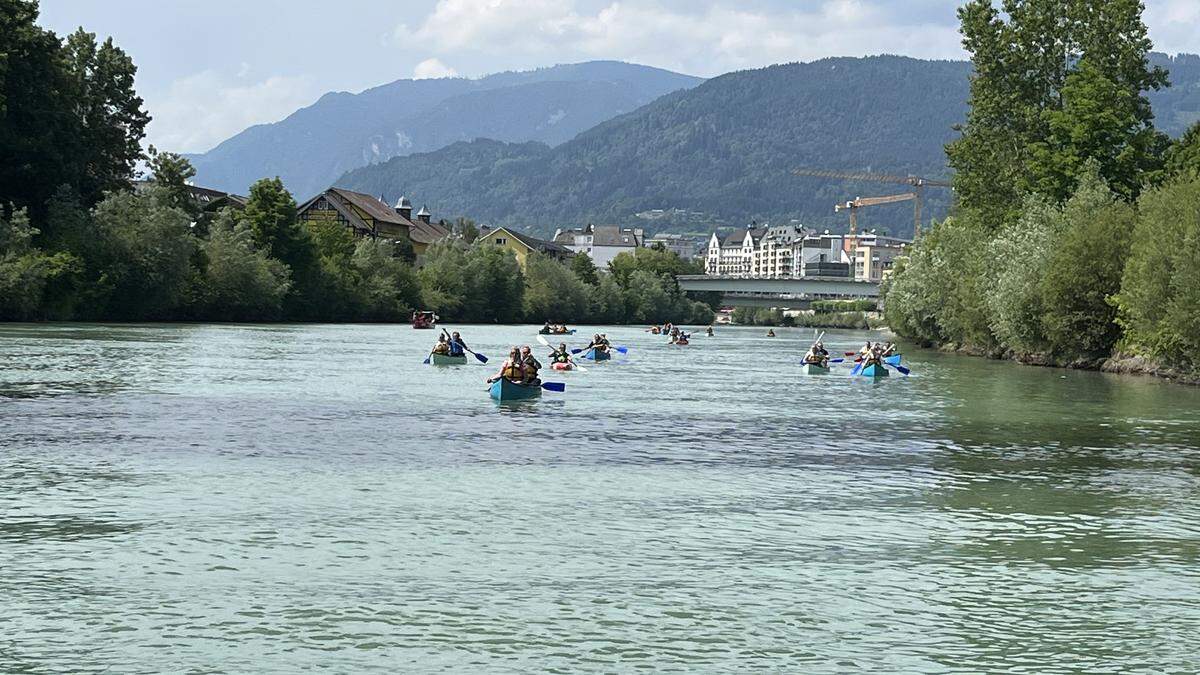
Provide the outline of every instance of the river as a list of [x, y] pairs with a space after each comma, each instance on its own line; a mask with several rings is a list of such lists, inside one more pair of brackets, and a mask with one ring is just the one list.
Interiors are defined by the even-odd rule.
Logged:
[[[52, 325], [0, 325], [0, 672], [291, 672], [308, 668], [340, 672], [697, 672], [1200, 671], [1200, 390], [1145, 378], [1049, 369], [909, 349], [904, 358], [913, 375], [872, 382], [845, 375], [802, 377], [797, 366], [811, 331], [717, 327], [717, 336], [677, 348], [635, 328], [604, 328], [629, 356], [576, 373], [546, 376], [568, 385], [535, 401], [502, 405], [489, 400], [484, 384], [510, 343], [533, 343], [536, 327], [464, 326], [464, 339], [493, 362], [454, 368], [422, 366], [433, 333], [400, 326]], [[853, 349], [872, 333], [831, 330], [825, 342]]]

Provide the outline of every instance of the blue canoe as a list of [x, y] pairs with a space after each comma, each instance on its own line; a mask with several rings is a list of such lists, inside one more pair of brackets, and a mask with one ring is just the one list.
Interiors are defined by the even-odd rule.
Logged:
[[896, 366], [901, 364], [901, 354], [896, 354], [884, 358], [884, 363], [889, 365]]
[[491, 397], [498, 401], [508, 401], [529, 399], [541, 396], [541, 386], [528, 386], [517, 384], [503, 378], [491, 384], [489, 392]]
[[865, 367], [860, 371], [860, 375], [865, 377], [878, 378], [890, 376], [885, 366], [877, 365], [872, 364]]
[[602, 361], [611, 359], [611, 355], [609, 352], [599, 351], [594, 348], [583, 353], [582, 358], [595, 361]]

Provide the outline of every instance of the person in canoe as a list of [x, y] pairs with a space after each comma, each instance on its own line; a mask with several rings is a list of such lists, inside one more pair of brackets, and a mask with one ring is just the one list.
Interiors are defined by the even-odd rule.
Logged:
[[524, 384], [532, 386], [541, 384], [538, 374], [543, 365], [533, 356], [530, 346], [526, 345], [520, 349], [520, 356], [521, 362], [524, 368]]
[[451, 355], [451, 348], [447, 335], [439, 335], [436, 344], [431, 350], [431, 354], [447, 355]]
[[599, 352], [604, 352], [606, 353], [610, 350], [606, 340], [599, 334], [594, 334], [592, 340], [584, 350], [584, 352], [595, 349]]
[[769, 329], [766, 335], [768, 337], [776, 337], [776, 335], [773, 329]]
[[526, 377], [526, 370], [519, 348], [515, 346], [510, 348], [508, 357], [502, 365], [499, 372], [493, 377], [486, 379], [487, 383], [492, 383], [503, 378], [517, 384], [524, 384]]
[[873, 365], [883, 368], [883, 350], [881, 344], [876, 344], [869, 348], [866, 354], [862, 356], [862, 368], [864, 369]]
[[806, 364], [812, 364], [827, 368], [829, 360], [828, 352], [824, 350], [823, 345], [818, 342], [813, 344], [805, 355], [803, 362]]
[[457, 357], [466, 355], [465, 353], [469, 348], [462, 339], [460, 334], [457, 330], [450, 334], [443, 328], [443, 335], [448, 345], [448, 355]]
[[575, 365], [570, 353], [565, 343], [561, 343], [557, 348], [553, 348], [549, 356], [550, 362], [553, 364], [569, 364], [571, 367]]
[[891, 356], [895, 353], [896, 347], [895, 343], [889, 343], [882, 349], [882, 356], [885, 357]]
[[713, 326], [710, 326], [706, 328], [706, 336], [710, 337], [714, 336], [714, 331], [712, 327]]

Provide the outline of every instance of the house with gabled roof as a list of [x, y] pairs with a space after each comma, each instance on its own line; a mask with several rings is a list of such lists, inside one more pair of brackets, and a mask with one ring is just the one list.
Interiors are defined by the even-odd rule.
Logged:
[[340, 188], [332, 187], [313, 197], [299, 206], [298, 213], [300, 220], [306, 223], [335, 222], [349, 228], [356, 237], [382, 238], [395, 241], [404, 240], [410, 242], [415, 253], [419, 256], [433, 243], [449, 236], [449, 230], [440, 223], [433, 223], [428, 208], [424, 207], [413, 217], [411, 201], [404, 197], [399, 198], [394, 207], [389, 207], [381, 198]]
[[524, 271], [528, 254], [535, 253], [546, 255], [561, 262], [568, 262], [574, 255], [571, 250], [555, 242], [543, 240], [503, 227], [483, 230], [474, 242], [476, 246], [483, 246], [502, 247], [514, 253], [520, 266]]

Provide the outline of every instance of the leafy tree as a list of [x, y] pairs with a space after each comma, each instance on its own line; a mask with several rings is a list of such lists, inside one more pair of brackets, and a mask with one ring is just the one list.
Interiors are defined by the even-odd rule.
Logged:
[[1124, 351], [1159, 359], [1165, 365], [1195, 372], [1200, 371], [1200, 296], [1200, 177], [1189, 174], [1162, 187], [1144, 193], [1139, 202], [1139, 216], [1133, 233], [1129, 259], [1125, 267], [1117, 303], [1119, 310], [1118, 321], [1125, 331], [1121, 347]]
[[598, 270], [591, 258], [586, 252], [579, 252], [574, 255], [571, 262], [571, 270], [578, 279], [591, 286], [595, 286], [599, 283]]
[[224, 321], [253, 321], [274, 320], [281, 316], [284, 300], [290, 287], [289, 270], [279, 261], [271, 258], [255, 248], [253, 235], [247, 223], [239, 220], [226, 208], [216, 218], [210, 226], [208, 239], [200, 243], [207, 264], [195, 282], [198, 287], [193, 289], [193, 312], [197, 318]]
[[1120, 337], [1120, 327], [1115, 323], [1116, 309], [1112, 299], [1119, 291], [1136, 213], [1131, 206], [1118, 200], [1100, 176], [1098, 164], [1093, 161], [1081, 177], [1078, 188], [1063, 210], [1064, 227], [1051, 250], [1042, 284], [1045, 333], [1053, 354], [1064, 359], [1097, 359], [1108, 355]]
[[1005, 226], [987, 246], [988, 267], [984, 281], [985, 301], [990, 316], [989, 327], [1002, 347], [1023, 354], [1041, 353], [1048, 349], [1043, 323], [1044, 306], [1042, 288], [1055, 239], [1063, 228], [1061, 210], [1043, 197], [1028, 197], [1021, 218], [1015, 223]]
[[26, 211], [18, 210], [9, 219], [0, 214], [0, 320], [25, 320], [47, 318], [64, 318], [48, 312], [54, 308], [54, 303], [47, 301], [47, 290], [51, 289], [65, 277], [71, 277], [77, 273], [78, 261], [71, 255], [63, 252], [48, 254], [35, 247], [32, 243], [37, 231], [31, 225]]
[[524, 297], [526, 318], [532, 322], [550, 321], [561, 322], [579, 322], [587, 316], [589, 308], [589, 292], [591, 288], [563, 264], [547, 256], [539, 254], [531, 254], [526, 258], [525, 275], [526, 287]]
[[297, 220], [297, 204], [277, 177], [272, 179], [262, 179], [253, 184], [250, 188], [246, 206], [240, 216], [247, 222], [254, 237], [256, 247], [267, 252], [271, 256], [290, 264], [304, 237]]
[[1187, 130], [1182, 137], [1173, 142], [1167, 150], [1164, 165], [1164, 172], [1168, 178], [1179, 177], [1189, 173], [1200, 174], [1200, 123], [1196, 123]]
[[196, 173], [190, 161], [178, 154], [158, 151], [154, 146], [150, 146], [148, 153], [148, 165], [153, 182], [158, 186], [167, 190], [171, 205], [185, 211], [194, 218], [200, 213], [200, 207], [191, 197], [187, 186]]
[[461, 217], [455, 220], [452, 231], [458, 234], [465, 243], [471, 244], [479, 237], [479, 230], [475, 221], [469, 218]]
[[466, 254], [465, 278], [466, 294], [464, 310], [469, 321], [512, 323], [524, 316], [524, 301], [525, 279], [517, 260], [511, 251], [498, 247], [475, 246]]
[[411, 266], [398, 257], [393, 244], [369, 239], [361, 239], [356, 246], [350, 263], [357, 274], [359, 280], [354, 292], [359, 304], [357, 316], [370, 321], [398, 321], [407, 319], [420, 302], [420, 285]]
[[181, 304], [190, 274], [190, 263], [197, 244], [190, 232], [190, 219], [187, 213], [170, 205], [171, 195], [162, 188], [154, 188], [141, 192], [113, 193], [97, 206], [93, 214], [98, 228], [111, 247], [111, 254], [102, 273], [112, 284], [105, 317], [137, 320], [152, 319], [170, 319]]
[[293, 284], [285, 301], [284, 315], [290, 319], [313, 320], [338, 316], [347, 310], [338, 303], [345, 297], [346, 283], [340, 283], [341, 268], [334, 268], [332, 275], [328, 260], [324, 263], [308, 231], [298, 223], [296, 203], [278, 178], [260, 180], [251, 186], [246, 205], [240, 216], [247, 224], [254, 238], [255, 247], [288, 266]]
[[466, 277], [467, 259], [467, 250], [461, 243], [453, 241], [446, 241], [433, 244], [425, 252], [422, 267], [418, 270], [417, 275], [420, 286], [420, 293], [425, 308], [435, 311], [444, 318], [451, 321], [459, 321], [464, 319], [463, 310], [467, 289]]
[[601, 274], [597, 284], [593, 287], [590, 305], [590, 322], [604, 324], [618, 324], [630, 320], [626, 296], [622, 288], [610, 274]]

